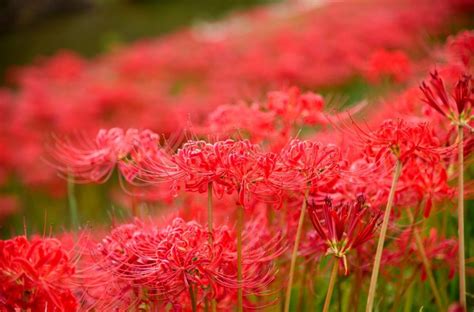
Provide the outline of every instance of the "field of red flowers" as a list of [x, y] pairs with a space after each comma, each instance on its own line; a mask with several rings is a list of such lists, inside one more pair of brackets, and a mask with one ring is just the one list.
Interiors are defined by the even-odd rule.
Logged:
[[349, 0], [345, 1], [293, 1], [258, 7], [212, 23], [191, 27], [154, 39], [143, 40], [88, 60], [67, 50], [27, 66], [11, 68], [0, 91], [0, 236], [0, 311], [367, 311], [474, 311], [474, 190], [472, 156], [474, 142], [474, 1], [462, 0]]

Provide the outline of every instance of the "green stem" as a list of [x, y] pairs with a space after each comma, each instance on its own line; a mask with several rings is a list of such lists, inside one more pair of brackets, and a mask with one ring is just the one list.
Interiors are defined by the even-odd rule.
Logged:
[[243, 285], [241, 284], [243, 279], [242, 264], [242, 235], [244, 224], [244, 208], [240, 205], [237, 210], [237, 276], [239, 284], [238, 293], [237, 312], [243, 312]]
[[410, 312], [413, 311], [413, 305], [414, 289], [414, 285], [410, 284], [408, 287], [408, 293], [405, 301], [404, 310], [402, 311], [406, 312]]
[[411, 286], [417, 276], [418, 270], [414, 269], [412, 273], [408, 278], [409, 279], [403, 279], [401, 285], [398, 287], [397, 292], [393, 301], [392, 307], [390, 311], [391, 312], [395, 312], [399, 307], [398, 305], [403, 297], [405, 293]]
[[371, 312], [373, 309], [376, 288], [378, 276], [384, 244], [386, 234], [390, 217], [390, 214], [394, 199], [396, 188], [402, 169], [402, 164], [400, 160], [397, 160], [395, 170], [393, 176], [392, 183], [384, 215], [383, 221], [380, 232], [377, 247], [370, 283], [368, 296], [366, 308], [366, 312]]
[[445, 309], [441, 297], [440, 293], [433, 275], [431, 269], [431, 265], [426, 255], [426, 252], [420, 235], [417, 228], [414, 224], [415, 224], [415, 220], [412, 211], [408, 208], [407, 211], [410, 221], [413, 225], [413, 228], [416, 245], [422, 260], [423, 265], [428, 278], [429, 283], [434, 295], [436, 303], [440, 311], [445, 311]]
[[459, 247], [458, 249], [459, 273], [460, 303], [462, 307], [466, 308], [466, 277], [465, 260], [465, 251], [464, 228], [464, 144], [463, 146], [464, 137], [463, 126], [459, 124], [458, 131], [458, 158], [459, 163], [458, 168], [458, 207], [457, 211], [458, 215], [458, 231]]
[[310, 267], [310, 262], [307, 262], [304, 267], [304, 269], [301, 284], [300, 290], [298, 296], [297, 311], [304, 311], [305, 307], [305, 290], [307, 279]]
[[334, 287], [336, 281], [338, 269], [338, 263], [337, 259], [335, 259], [331, 273], [329, 284], [325, 301], [323, 309], [323, 312], [325, 312], [329, 311], [330, 301], [331, 303], [331, 298], [333, 293]]
[[286, 292], [285, 303], [285, 307], [284, 311], [289, 312], [290, 308], [291, 296], [291, 292], [293, 284], [294, 276], [299, 245], [301, 238], [304, 221], [308, 195], [309, 193], [309, 186], [305, 192], [301, 210], [300, 215], [295, 241], [292, 254], [290, 266], [289, 279]]
[[71, 220], [71, 225], [74, 231], [77, 231], [79, 227], [79, 220], [78, 215], [77, 200], [75, 194], [75, 187], [74, 180], [72, 176], [68, 176], [68, 197], [69, 209]]

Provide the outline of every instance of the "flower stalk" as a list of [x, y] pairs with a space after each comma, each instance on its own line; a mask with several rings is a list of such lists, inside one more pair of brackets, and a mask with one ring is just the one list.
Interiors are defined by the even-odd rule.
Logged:
[[442, 311], [446, 311], [438, 288], [431, 269], [431, 265], [428, 259], [420, 234], [415, 224], [415, 220], [412, 211], [409, 209], [407, 209], [408, 216], [413, 227], [414, 236], [418, 251], [422, 260], [423, 265], [428, 278], [429, 283], [431, 288], [433, 292], [434, 297], [439, 310]]
[[[208, 221], [209, 241], [210, 245], [214, 244], [213, 243], [213, 192], [213, 188], [212, 183], [211, 181], [208, 185], [208, 198], [207, 213]], [[216, 303], [215, 299], [211, 299], [210, 303], [211, 311], [214, 312], [216, 311]]]
[[237, 209], [237, 277], [239, 285], [238, 292], [237, 312], [243, 312], [243, 288], [242, 283], [243, 277], [242, 262], [242, 235], [244, 224], [244, 210], [243, 206], [239, 205]]
[[191, 302], [192, 310], [192, 312], [197, 312], [197, 304], [194, 291], [194, 287], [191, 285], [189, 285], [189, 294]]
[[77, 231], [79, 228], [79, 221], [77, 205], [77, 200], [75, 194], [75, 187], [74, 180], [72, 176], [69, 176], [67, 183], [69, 211], [71, 219], [71, 225], [74, 231]]
[[307, 200], [309, 193], [309, 186], [305, 192], [299, 219], [298, 226], [291, 258], [289, 277], [286, 293], [285, 300], [285, 307], [284, 311], [289, 312], [290, 308], [291, 296], [291, 292], [293, 284], [295, 270], [298, 250], [301, 238], [304, 221], [307, 204]]
[[213, 235], [212, 237], [213, 231], [213, 200], [212, 195], [213, 189], [211, 181], [208, 185], [208, 193], [207, 212], [208, 223], [209, 239], [209, 243], [212, 244], [213, 240]]
[[459, 247], [458, 251], [459, 265], [459, 276], [460, 302], [461, 306], [466, 307], [466, 282], [465, 275], [466, 277], [465, 260], [465, 252], [464, 223], [464, 134], [463, 130], [464, 130], [462, 123], [458, 127], [458, 158], [459, 163], [458, 170], [458, 205], [457, 209], [458, 217], [458, 233]]
[[397, 160], [393, 176], [392, 183], [387, 203], [379, 236], [375, 258], [371, 277], [368, 296], [366, 308], [366, 312], [372, 312], [374, 303], [378, 275], [380, 267], [384, 243], [390, 217], [391, 210], [393, 205], [394, 198], [397, 185], [403, 166], [401, 161]]
[[339, 261], [335, 260], [331, 272], [331, 274], [328, 288], [323, 309], [323, 312], [328, 312], [335, 284], [337, 277]]

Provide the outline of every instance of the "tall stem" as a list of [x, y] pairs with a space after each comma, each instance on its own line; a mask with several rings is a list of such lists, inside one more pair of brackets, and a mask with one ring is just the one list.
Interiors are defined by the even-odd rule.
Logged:
[[71, 225], [74, 231], [77, 231], [79, 227], [79, 222], [77, 204], [77, 200], [75, 194], [75, 188], [74, 181], [72, 176], [68, 176], [68, 197], [69, 209], [71, 220]]
[[[209, 244], [213, 246], [213, 186], [211, 181], [209, 184], [208, 182], [208, 199], [207, 212], [208, 222], [209, 240]], [[211, 299], [210, 303], [211, 309], [212, 312], [216, 312], [216, 301], [215, 299]]]
[[413, 226], [414, 235], [417, 248], [421, 257], [424, 268], [428, 278], [429, 283], [434, 295], [437, 306], [440, 311], [444, 311], [445, 309], [441, 297], [440, 292], [438, 288], [431, 270], [431, 265], [426, 255], [426, 252], [420, 235], [417, 228], [414, 224], [415, 220], [411, 209], [407, 209], [409, 219]]
[[284, 311], [289, 312], [290, 308], [291, 296], [291, 292], [293, 284], [298, 249], [301, 238], [304, 221], [305, 213], [307, 204], [307, 200], [309, 192], [309, 186], [305, 192], [301, 210], [300, 215], [295, 241], [292, 253], [291, 261], [290, 266], [289, 279], [286, 292], [285, 303], [285, 307]]
[[213, 200], [212, 196], [213, 188], [212, 183], [209, 183], [208, 186], [208, 198], [207, 213], [208, 225], [209, 239], [209, 243], [212, 244], [213, 240]]
[[197, 312], [197, 305], [194, 291], [194, 287], [191, 285], [189, 285], [189, 294], [191, 302], [192, 308], [192, 312]]
[[397, 160], [395, 170], [393, 176], [392, 183], [384, 215], [383, 221], [380, 232], [378, 242], [370, 283], [368, 296], [366, 308], [366, 312], [371, 312], [373, 308], [374, 301], [378, 275], [380, 267], [381, 259], [384, 243], [389, 221], [391, 209], [393, 204], [396, 188], [402, 169], [402, 164], [400, 160]]
[[464, 142], [463, 126], [459, 124], [458, 131], [458, 159], [459, 163], [458, 168], [458, 212], [458, 231], [459, 247], [458, 251], [459, 265], [459, 278], [460, 300], [460, 304], [466, 309], [466, 295], [465, 262], [465, 258], [464, 225], [464, 149], [463, 140]]
[[329, 284], [325, 301], [323, 309], [323, 312], [325, 312], [329, 311], [329, 309], [331, 298], [333, 293], [334, 287], [336, 281], [338, 269], [338, 263], [337, 258], [334, 262], [333, 267], [331, 273]]
[[239, 284], [238, 293], [238, 299], [237, 312], [243, 312], [243, 293], [242, 276], [243, 278], [242, 269], [242, 235], [244, 223], [244, 209], [242, 205], [237, 208], [237, 276]]

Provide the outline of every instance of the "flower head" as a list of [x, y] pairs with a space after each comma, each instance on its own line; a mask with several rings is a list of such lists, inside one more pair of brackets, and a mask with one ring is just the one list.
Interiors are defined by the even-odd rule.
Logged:
[[340, 259], [347, 275], [348, 270], [347, 259], [347, 253], [351, 250], [356, 248], [368, 241], [372, 238], [378, 226], [378, 222], [382, 213], [371, 211], [366, 204], [363, 196], [359, 196], [356, 201], [350, 202], [342, 202], [335, 206], [328, 197], [324, 205], [309, 205], [309, 215], [316, 232], [325, 242], [327, 249], [327, 254], [331, 254]]
[[0, 308], [6, 308], [7, 312], [19, 309], [35, 311], [74, 311], [77, 307], [77, 301], [72, 292], [71, 283], [75, 268], [68, 254], [63, 248], [58, 240], [50, 238], [41, 238], [37, 237], [29, 240], [24, 236], [19, 236], [9, 240], [0, 241]]
[[457, 124], [464, 124], [472, 119], [472, 106], [474, 102], [474, 89], [472, 85], [472, 76], [465, 74], [460, 77], [452, 89], [452, 94], [450, 95], [446, 89], [444, 81], [437, 71], [430, 73], [430, 80], [422, 82], [420, 88], [423, 94], [423, 101], [439, 113]]
[[333, 145], [326, 145], [311, 141], [294, 139], [285, 147], [281, 150], [276, 168], [270, 178], [272, 182], [282, 188], [292, 190], [303, 190], [309, 188], [316, 189], [322, 187], [327, 187], [337, 180], [339, 167], [341, 162], [341, 156], [338, 148]]
[[441, 149], [439, 141], [433, 133], [432, 129], [425, 123], [414, 123], [408, 122], [403, 119], [396, 120], [390, 119], [384, 121], [379, 128], [373, 131], [368, 131], [362, 130], [359, 126], [357, 129], [364, 145], [364, 149], [366, 157], [374, 158], [376, 162], [385, 159], [391, 155], [403, 163], [414, 158], [420, 158], [427, 161], [438, 162], [445, 151]]
[[53, 154], [55, 166], [63, 175], [72, 175], [76, 182], [94, 182], [98, 183], [105, 182], [110, 176], [114, 168], [118, 165], [123, 175], [129, 180], [133, 180], [136, 174], [128, 164], [132, 155], [134, 159], [140, 159], [139, 156], [150, 150], [157, 150], [159, 136], [148, 130], [140, 131], [136, 129], [129, 129], [126, 131], [120, 128], [114, 128], [107, 130], [103, 129], [98, 132], [94, 141], [90, 141], [86, 139], [81, 142], [74, 142], [57, 140], [54, 145]]

